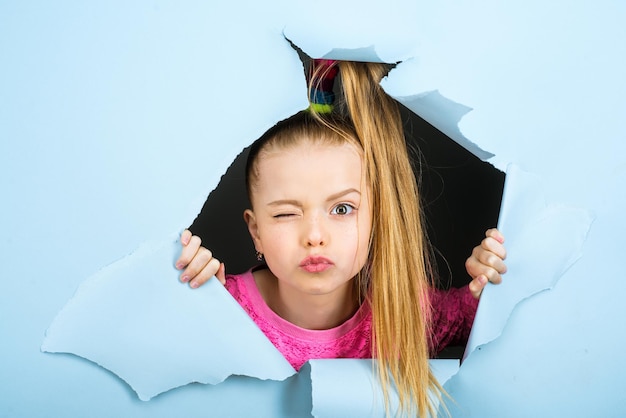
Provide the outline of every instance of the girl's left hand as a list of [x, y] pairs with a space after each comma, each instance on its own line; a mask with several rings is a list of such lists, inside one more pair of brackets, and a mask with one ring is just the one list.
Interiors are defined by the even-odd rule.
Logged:
[[475, 247], [471, 256], [467, 259], [465, 264], [467, 272], [473, 279], [469, 285], [470, 290], [473, 296], [478, 299], [487, 283], [490, 282], [497, 284], [501, 283], [502, 279], [501, 275], [508, 271], [504, 262], [506, 255], [506, 251], [504, 245], [504, 238], [498, 230], [494, 228], [486, 231], [486, 237], [479, 246]]

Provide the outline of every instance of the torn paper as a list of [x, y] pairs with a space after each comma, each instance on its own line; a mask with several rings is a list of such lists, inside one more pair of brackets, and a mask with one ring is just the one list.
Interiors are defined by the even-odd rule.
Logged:
[[[315, 7], [307, 7], [306, 12], [295, 13], [291, 16], [284, 29], [285, 36], [293, 42], [306, 53], [313, 58], [340, 59], [347, 60], [394, 63], [407, 59], [413, 55], [417, 46], [418, 32], [414, 17], [418, 12], [418, 3], [411, 1], [393, 1], [384, 5], [376, 1], [350, 0], [339, 2], [331, 0], [322, 0], [315, 3]], [[349, 16], [350, 25], [346, 27], [346, 16]]]
[[111, 371], [127, 382], [142, 400], [147, 400], [165, 391], [194, 382], [217, 384], [232, 375], [243, 375], [264, 379], [282, 380], [294, 374], [294, 370], [237, 303], [216, 279], [209, 280], [202, 288], [193, 290], [177, 281], [179, 272], [172, 266], [180, 251], [180, 244], [173, 239], [168, 241], [147, 243], [129, 256], [107, 267], [84, 282], [73, 297], [58, 315], [46, 333], [42, 348], [44, 352], [71, 353], [90, 360]]
[[[445, 134], [467, 150], [482, 160], [487, 160], [494, 155], [485, 151], [465, 137], [460, 131], [458, 126], [460, 121], [463, 116], [473, 109], [443, 97], [438, 91], [431, 91], [426, 93], [409, 96], [395, 96], [394, 98], [432, 125], [435, 126]], [[390, 78], [393, 79], [393, 72]]]
[[[340, 417], [344, 418], [385, 417], [385, 407], [382, 387], [376, 377], [373, 360], [351, 359], [326, 359], [324, 360], [311, 360], [305, 364], [299, 374], [310, 376], [312, 391], [312, 415], [316, 418], [327, 418]], [[459, 360], [430, 360], [431, 370], [442, 387], [448, 379], [458, 371], [459, 365]], [[389, 406], [393, 416], [393, 411], [398, 411], [399, 401], [397, 393], [392, 388], [389, 392]]]
[[[498, 227], [505, 237], [507, 271], [502, 284], [496, 286], [488, 285], [483, 292], [464, 357], [468, 356], [478, 347], [495, 339], [500, 335], [516, 305], [521, 301], [539, 292], [552, 288], [569, 267], [581, 257], [582, 251], [593, 217], [588, 210], [547, 203], [539, 177], [523, 171], [515, 165], [510, 165], [507, 172]], [[526, 272], [523, 276], [519, 272]]]
[[[584, 247], [584, 257], [571, 267], [552, 291], [542, 292], [517, 304], [500, 337], [476, 352], [462, 366], [464, 384], [451, 391], [460, 408], [455, 417], [566, 416], [626, 416], [624, 385], [625, 359], [611, 350], [625, 345], [623, 296], [626, 292], [622, 259], [626, 233], [624, 188], [626, 68], [626, 3], [610, 0], [571, 3], [470, 1], [324, 2], [317, 5], [276, 0], [271, 2], [84, 2], [79, 5], [62, 2], [0, 2], [0, 54], [7, 64], [1, 67], [0, 131], [2, 186], [2, 252], [4, 259], [0, 292], [1, 416], [70, 416], [111, 417], [295, 416], [272, 402], [287, 395], [275, 388], [282, 382], [232, 378], [218, 385], [189, 385], [142, 403], [112, 376], [69, 356], [41, 354], [38, 350], [45, 330], [81, 280], [151, 237], [163, 237], [191, 220], [233, 156], [274, 122], [306, 106], [306, 91], [299, 62], [280, 32], [303, 21], [309, 30], [297, 44], [318, 44], [322, 55], [334, 49], [373, 48], [380, 60], [397, 61], [412, 47], [423, 71], [411, 71], [394, 94], [402, 97], [433, 91], [475, 110], [462, 119], [462, 134], [496, 155], [491, 161], [502, 170], [513, 161], [549, 181], [547, 199], [560, 195], [577, 206], [591, 208], [597, 217]], [[382, 51], [379, 30], [412, 43], [398, 56]], [[376, 20], [393, 12], [400, 16], [378, 27]], [[411, 78], [426, 88], [409, 88]], [[322, 30], [315, 25], [335, 19]], [[244, 397], [253, 410], [239, 402]], [[511, 269], [504, 282], [515, 276]]]
[[[278, 396], [268, 402], [276, 409], [285, 411], [285, 416], [334, 417], [385, 416], [382, 389], [373, 370], [373, 360], [337, 359], [309, 361], [296, 376], [294, 370], [217, 280], [213, 278], [199, 289], [192, 290], [176, 280], [178, 273], [172, 266], [180, 248], [179, 241], [149, 242], [127, 257], [107, 267], [84, 282], [73, 297], [58, 315], [46, 333], [42, 351], [53, 353], [71, 353], [89, 360], [111, 371], [122, 379], [145, 401], [159, 394], [192, 382], [218, 384], [233, 375], [285, 381], [281, 384], [272, 383], [270, 390]], [[435, 376], [442, 385], [458, 371], [459, 360], [431, 360], [431, 367]], [[260, 380], [235, 378], [224, 381], [226, 392], [239, 387], [242, 394], [251, 388], [261, 389], [265, 383]], [[397, 395], [391, 390], [390, 406], [398, 409]]]

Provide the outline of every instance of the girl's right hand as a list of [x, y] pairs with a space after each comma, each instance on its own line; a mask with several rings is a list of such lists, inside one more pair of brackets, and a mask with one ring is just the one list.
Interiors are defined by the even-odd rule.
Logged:
[[181, 235], [182, 252], [175, 265], [178, 270], [183, 270], [180, 276], [181, 283], [189, 283], [190, 287], [197, 288], [202, 285], [213, 276], [216, 276], [221, 283], [225, 285], [225, 265], [215, 258], [214, 259], [211, 251], [201, 246], [201, 241], [200, 237], [193, 235], [189, 230], [185, 230]]

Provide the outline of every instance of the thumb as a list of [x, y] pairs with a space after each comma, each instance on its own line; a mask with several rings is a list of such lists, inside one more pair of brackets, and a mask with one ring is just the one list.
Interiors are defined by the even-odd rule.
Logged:
[[224, 285], [225, 283], [225, 265], [224, 263], [220, 263], [220, 266], [216, 273], [216, 276], [219, 281]]
[[469, 285], [470, 292], [471, 292], [474, 298], [479, 299], [481, 295], [484, 288], [488, 281], [487, 277], [483, 275], [480, 275], [471, 281]]

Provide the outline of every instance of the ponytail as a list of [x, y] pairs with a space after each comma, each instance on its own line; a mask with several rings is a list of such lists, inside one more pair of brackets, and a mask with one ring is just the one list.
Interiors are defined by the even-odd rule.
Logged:
[[373, 197], [373, 218], [370, 261], [368, 268], [369, 291], [373, 320], [373, 353], [376, 357], [377, 371], [383, 388], [386, 410], [389, 408], [389, 387], [394, 383], [398, 392], [401, 412], [410, 415], [437, 415], [429, 398], [433, 396], [439, 399], [443, 390], [430, 371], [428, 345], [430, 308], [428, 294], [431, 278], [422, 224], [417, 185], [408, 154], [398, 104], [384, 92], [379, 83], [388, 70], [384, 64], [349, 62], [339, 62], [345, 104], [358, 138], [362, 144], [366, 173]]
[[[326, 61], [314, 63], [309, 80], [309, 95], [312, 104], [310, 108], [278, 124], [257, 141], [250, 151], [247, 170], [247, 181], [249, 193], [255, 182], [257, 154], [270, 147], [284, 147], [303, 139], [327, 141], [331, 143], [350, 143], [363, 150], [363, 165], [372, 199], [372, 225], [369, 260], [355, 279], [361, 296], [368, 299], [372, 310], [372, 353], [376, 360], [376, 370], [382, 386], [386, 410], [389, 416], [389, 390], [393, 385], [397, 390], [400, 404], [399, 414], [411, 416], [437, 415], [432, 400], [441, 400], [443, 389], [430, 372], [428, 343], [429, 339], [430, 306], [428, 295], [432, 277], [426, 249], [417, 184], [408, 155], [398, 104], [383, 91], [379, 83], [389, 70], [386, 64]], [[342, 99], [335, 101], [331, 88], [337, 65], [342, 83]]]

